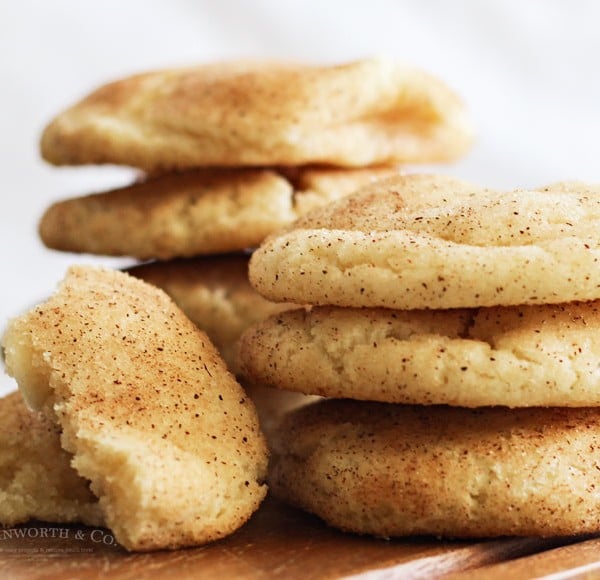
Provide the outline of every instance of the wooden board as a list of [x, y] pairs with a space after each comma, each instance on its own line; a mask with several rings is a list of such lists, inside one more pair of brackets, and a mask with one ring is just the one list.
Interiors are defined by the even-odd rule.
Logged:
[[38, 523], [0, 530], [0, 579], [88, 579], [102, 577], [135, 579], [163, 577], [229, 580], [233, 578], [272, 578], [299, 579], [338, 578], [365, 574], [364, 578], [426, 578], [459, 573], [484, 578], [522, 578], [516, 573], [532, 571], [528, 561], [534, 562], [539, 570], [555, 570], [564, 562], [565, 566], [600, 566], [600, 539], [574, 544], [574, 539], [506, 539], [472, 542], [416, 538], [388, 541], [342, 533], [327, 527], [317, 519], [269, 498], [250, 522], [229, 538], [200, 548], [143, 554], [130, 554], [120, 548], [109, 531], [85, 527]]

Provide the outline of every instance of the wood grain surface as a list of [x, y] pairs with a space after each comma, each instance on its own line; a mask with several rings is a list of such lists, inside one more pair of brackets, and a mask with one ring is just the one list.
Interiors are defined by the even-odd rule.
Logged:
[[389, 541], [341, 533], [326, 526], [317, 519], [269, 498], [248, 524], [227, 539], [195, 549], [139, 554], [127, 553], [118, 546], [108, 530], [73, 526], [39, 523], [0, 530], [0, 579], [87, 579], [104, 577], [139, 580], [143, 578], [194, 578], [228, 580], [235, 578], [257, 579], [261, 578], [312, 579], [360, 576], [364, 578], [428, 578], [460, 574], [467, 578], [525, 578], [534, 569], [542, 574], [573, 567], [600, 566], [600, 540], [590, 540], [575, 544], [573, 539], [504, 539], [488, 541], [445, 541], [428, 538], [415, 538]]
[[454, 573], [447, 577], [454, 579], [509, 580], [523, 580], [533, 578], [557, 579], [562, 578], [600, 578], [600, 539], [596, 538], [548, 550], [512, 561], [482, 567], [464, 572]]

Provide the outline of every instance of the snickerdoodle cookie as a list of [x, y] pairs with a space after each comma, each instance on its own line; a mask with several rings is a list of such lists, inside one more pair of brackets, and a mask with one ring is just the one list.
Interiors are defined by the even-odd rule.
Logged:
[[600, 469], [600, 409], [517, 409], [493, 408], [473, 410], [448, 407], [425, 407], [332, 400], [305, 407], [287, 417], [280, 429], [269, 484], [276, 495], [323, 518], [326, 522], [343, 530], [386, 537], [428, 534], [455, 537], [562, 535], [593, 533], [600, 531], [600, 498], [597, 491], [597, 474]]
[[240, 348], [243, 372], [253, 380], [284, 389], [325, 396], [399, 403], [429, 404], [446, 404], [467, 407], [502, 405], [511, 407], [536, 406], [600, 406], [600, 301], [582, 303], [470, 309], [405, 311], [324, 307], [283, 312], [255, 325], [243, 335]]
[[245, 169], [199, 170], [153, 177], [121, 189], [63, 200], [52, 205], [45, 212], [39, 224], [39, 234], [47, 247], [64, 251], [109, 255], [164, 259], [221, 253], [255, 247], [269, 234], [286, 225], [310, 210], [354, 192], [359, 187], [398, 173], [394, 167], [356, 169], [310, 168], [284, 169]]
[[453, 160], [463, 154], [471, 143], [472, 133], [462, 102], [445, 84], [420, 70], [384, 59], [368, 59], [341, 65], [308, 65], [268, 62], [221, 63], [142, 74], [111, 83], [100, 88], [58, 116], [44, 131], [41, 146], [44, 158], [55, 164], [112, 163], [130, 165], [150, 172], [211, 166], [245, 166], [327, 164], [341, 166], [356, 166]]
[[538, 189], [497, 192], [441, 176], [408, 175], [388, 179], [306, 215], [291, 226], [267, 239], [252, 257], [249, 273], [251, 282], [265, 297], [277, 301], [303, 302], [310, 304], [403, 309], [433, 309], [524, 304], [547, 304], [600, 298], [600, 187], [575, 182], [561, 183]]

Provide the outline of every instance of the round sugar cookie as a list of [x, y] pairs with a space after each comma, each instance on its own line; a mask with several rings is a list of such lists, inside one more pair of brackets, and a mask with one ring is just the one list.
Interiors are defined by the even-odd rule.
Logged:
[[239, 528], [258, 507], [266, 493], [267, 450], [254, 407], [209, 340], [161, 290], [121, 272], [88, 267], [72, 267], [53, 297], [10, 323], [3, 338], [8, 372], [16, 378], [26, 402], [61, 427], [61, 446], [73, 455], [72, 466], [81, 476], [89, 480], [91, 491], [98, 497], [103, 519], [121, 545], [130, 550], [155, 550], [197, 545], [224, 537]]
[[128, 187], [57, 202], [48, 208], [40, 221], [39, 233], [46, 246], [57, 250], [119, 256], [131, 256], [141, 259], [186, 257], [236, 251], [257, 246], [267, 235], [288, 224], [308, 211], [349, 194], [364, 185], [398, 173], [394, 167], [360, 169], [327, 169], [323, 168], [200, 170], [152, 177]]
[[246, 166], [328, 164], [342, 166], [359, 166], [404, 162], [427, 162], [453, 160], [466, 152], [472, 140], [472, 130], [461, 101], [445, 84], [420, 70], [384, 59], [369, 59], [341, 65], [309, 65], [269, 62], [240, 62], [220, 63], [141, 74], [103, 86], [55, 118], [43, 133], [41, 147], [43, 158], [54, 164], [110, 163], [130, 165], [150, 172], [206, 166]]
[[491, 408], [475, 410], [446, 407], [426, 407], [329, 400], [305, 407], [287, 417], [278, 432], [270, 476], [270, 486], [275, 495], [320, 517], [331, 525], [346, 531], [383, 536], [431, 535], [451, 537], [544, 536], [596, 533], [600, 530], [600, 496], [597, 490], [597, 474], [600, 469], [600, 409], [519, 409]]
[[441, 176], [407, 175], [384, 180], [301, 218], [289, 228], [268, 238], [252, 257], [249, 270], [250, 280], [260, 293], [272, 300], [328, 305], [406, 309], [436, 309], [504, 305], [557, 303], [600, 298], [600, 187], [573, 182], [556, 184], [536, 190], [497, 192]]
[[240, 349], [242, 372], [252, 380], [283, 389], [321, 396], [425, 405], [440, 404], [469, 407], [502, 405], [512, 407], [553, 406], [578, 407], [600, 405], [600, 300], [595, 302], [471, 309], [405, 311], [385, 309], [362, 309], [331, 307], [317, 307], [284, 312], [255, 325], [242, 336]]

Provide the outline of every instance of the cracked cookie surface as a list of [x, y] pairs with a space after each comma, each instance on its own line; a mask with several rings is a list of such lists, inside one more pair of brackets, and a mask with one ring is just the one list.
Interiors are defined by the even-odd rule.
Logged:
[[600, 366], [600, 301], [551, 305], [447, 310], [396, 311], [388, 309], [362, 309], [331, 307], [316, 307], [285, 312], [271, 317], [249, 329], [242, 337], [240, 350], [243, 372], [253, 380], [283, 389], [330, 397], [428, 405], [441, 404], [469, 407], [501, 405], [510, 407], [555, 406], [600, 406], [598, 370]]
[[398, 173], [398, 169], [383, 167], [362, 169], [305, 168], [289, 169], [247, 169], [201, 170], [157, 176], [120, 189], [60, 201], [49, 207], [41, 218], [38, 231], [45, 245], [56, 250], [118, 256], [130, 256], [142, 259], [166, 259], [237, 251], [255, 247], [268, 235], [309, 211], [349, 194], [362, 186]]

